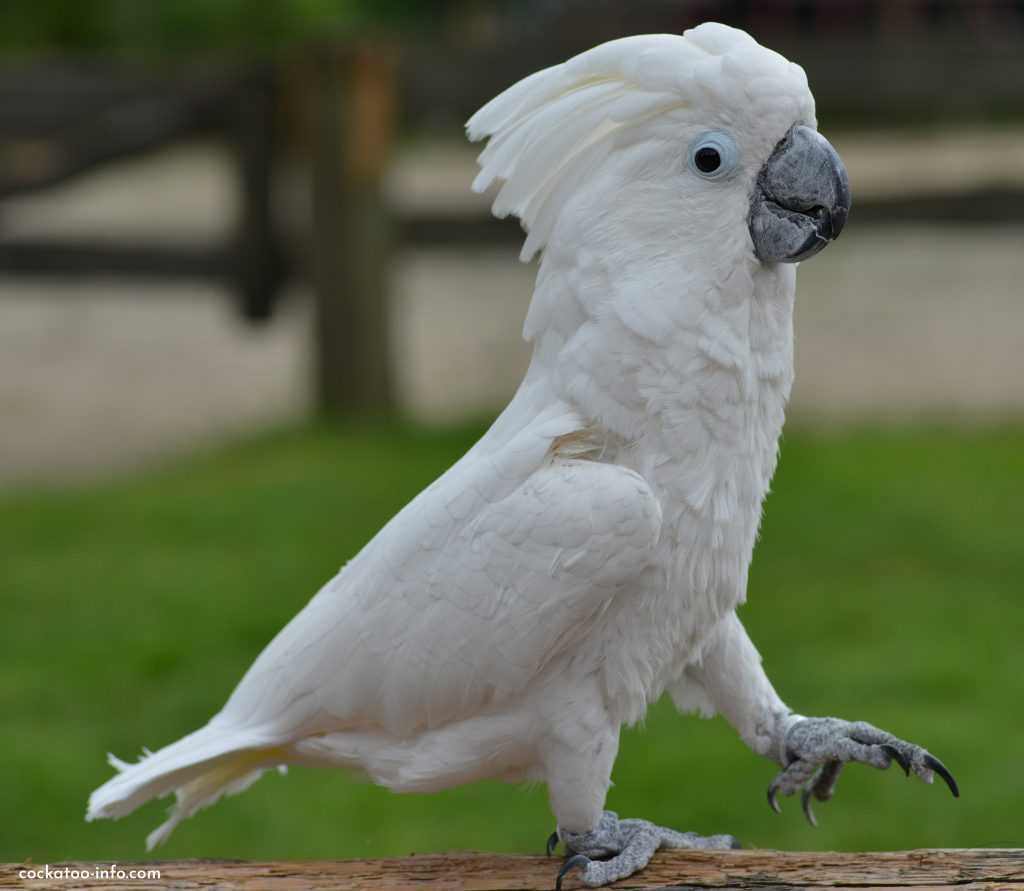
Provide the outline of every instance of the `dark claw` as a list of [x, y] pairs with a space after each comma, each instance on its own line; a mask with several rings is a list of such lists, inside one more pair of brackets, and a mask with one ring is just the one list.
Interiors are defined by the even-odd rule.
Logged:
[[579, 854], [575, 854], [564, 861], [558, 872], [556, 880], [556, 891], [562, 891], [562, 883], [567, 873], [574, 868], [584, 869], [591, 861], [586, 856]]
[[810, 800], [813, 792], [813, 784], [810, 784], [802, 790], [802, 804], [804, 813], [811, 826], [817, 828], [818, 823], [812, 809]]
[[945, 781], [954, 797], [959, 797], [959, 790], [956, 782], [952, 775], [942, 762], [930, 754], [925, 754], [924, 759], [925, 765], [938, 775]]
[[546, 853], [548, 857], [552, 856], [556, 848], [559, 841], [559, 837], [557, 831], [554, 831], [549, 837], [546, 844]]
[[910, 766], [909, 762], [903, 754], [897, 747], [890, 744], [883, 744], [879, 747], [888, 754], [904, 771], [905, 775], [909, 777], [910, 773]]
[[770, 807], [777, 813], [781, 814], [781, 809], [776, 799], [777, 782], [773, 780], [770, 784], [767, 791], [767, 797]]

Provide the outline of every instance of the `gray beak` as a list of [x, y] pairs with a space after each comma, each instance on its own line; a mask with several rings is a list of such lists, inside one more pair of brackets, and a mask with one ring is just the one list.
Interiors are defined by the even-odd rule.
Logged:
[[851, 201], [849, 182], [844, 166], [831, 144], [815, 130], [798, 123], [789, 130], [776, 146], [759, 174], [751, 201], [748, 223], [756, 257], [763, 262], [798, 262], [813, 256], [839, 235], [846, 221]]

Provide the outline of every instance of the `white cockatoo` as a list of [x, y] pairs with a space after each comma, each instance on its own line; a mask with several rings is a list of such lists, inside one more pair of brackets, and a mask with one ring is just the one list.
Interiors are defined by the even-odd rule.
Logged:
[[854, 760], [885, 769], [893, 761], [928, 783], [936, 772], [957, 792], [948, 770], [928, 752], [866, 723], [795, 715], [774, 690], [735, 611], [742, 603], [762, 505], [773, 472], [793, 370], [793, 312], [796, 265], [840, 234], [851, 200], [844, 165], [817, 131], [813, 101], [802, 69], [735, 29], [711, 22], [678, 35], [635, 36], [609, 42], [520, 81], [482, 108], [467, 123], [471, 139], [489, 138], [474, 189], [501, 182], [493, 212], [518, 216], [527, 232], [523, 260], [543, 251], [524, 333], [534, 348], [528, 372], [509, 406], [469, 453], [395, 516], [266, 647], [220, 712], [204, 727], [131, 765], [110, 757], [119, 773], [92, 794], [87, 818], [121, 817], [155, 796], [177, 793], [171, 817], [147, 838], [150, 847], [219, 795], [244, 790], [267, 769], [287, 764], [356, 768], [391, 790], [429, 792], [486, 778], [546, 782], [560, 839], [569, 853], [557, 878], [578, 867], [583, 883], [598, 886], [640, 870], [659, 847], [730, 847], [734, 838], [675, 832], [603, 810], [621, 727], [637, 722], [666, 689], [681, 708], [722, 714], [751, 748], [781, 766], [768, 800], [804, 789], [804, 802], [829, 799], [842, 764]]

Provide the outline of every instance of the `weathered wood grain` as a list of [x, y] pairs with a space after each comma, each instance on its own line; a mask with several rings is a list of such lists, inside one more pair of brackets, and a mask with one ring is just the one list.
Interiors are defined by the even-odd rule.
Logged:
[[[177, 861], [115, 864], [117, 870], [159, 869], [160, 879], [96, 878], [96, 870], [110, 869], [110, 863], [81, 862], [50, 864], [51, 878], [31, 879], [22, 870], [44, 870], [44, 864], [6, 864], [0, 867], [0, 888], [23, 888], [74, 891], [81, 889], [117, 889], [123, 891], [162, 889], [237, 891], [321, 891], [385, 889], [389, 891], [503, 891], [552, 888], [559, 860], [535, 856], [456, 852], [380, 860], [279, 862]], [[793, 853], [751, 850], [718, 852], [661, 852], [643, 872], [614, 886], [623, 889], [744, 889], [782, 891], [789, 889], [913, 889], [919, 891], [956, 887], [965, 891], [1024, 891], [1024, 849], [960, 849], [875, 853]], [[578, 888], [578, 882], [567, 879], [566, 888]]]

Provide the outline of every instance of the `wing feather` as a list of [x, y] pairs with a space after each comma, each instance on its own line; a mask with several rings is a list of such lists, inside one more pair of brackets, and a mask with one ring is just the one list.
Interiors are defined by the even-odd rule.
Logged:
[[625, 468], [553, 453], [554, 432], [567, 433], [564, 422], [524, 431], [489, 458], [471, 455], [402, 511], [278, 636], [261, 655], [215, 721], [271, 728], [279, 739], [294, 739], [342, 730], [373, 728], [403, 738], [426, 728], [436, 728], [520, 693], [589, 630], [614, 597], [646, 566], [660, 531], [661, 508], [642, 477]]

